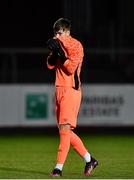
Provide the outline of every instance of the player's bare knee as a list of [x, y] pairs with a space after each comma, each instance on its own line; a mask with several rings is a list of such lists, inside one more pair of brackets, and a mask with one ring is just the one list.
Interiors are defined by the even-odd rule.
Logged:
[[70, 124], [60, 124], [59, 126], [59, 130], [70, 130], [71, 128]]

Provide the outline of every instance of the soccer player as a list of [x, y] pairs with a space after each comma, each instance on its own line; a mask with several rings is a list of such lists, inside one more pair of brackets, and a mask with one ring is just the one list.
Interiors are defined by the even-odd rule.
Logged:
[[50, 52], [47, 58], [47, 68], [51, 69], [55, 68], [56, 73], [55, 86], [56, 91], [55, 92], [55, 103], [56, 109], [57, 123], [59, 130], [60, 141], [58, 149], [57, 157], [57, 161], [55, 167], [50, 175], [53, 176], [62, 176], [62, 172], [64, 164], [66, 159], [71, 145], [76, 152], [85, 160], [84, 172], [83, 172], [85, 176], [89, 176], [94, 168], [98, 165], [98, 161], [93, 158], [88, 151], [84, 145], [81, 139], [73, 131], [77, 124], [77, 116], [79, 111], [81, 100], [81, 85], [80, 76], [83, 59], [84, 54], [83, 51], [83, 47], [81, 43], [76, 39], [71, 36], [70, 33], [71, 24], [69, 20], [65, 18], [60, 18], [53, 24], [54, 37], [49, 39], [47, 42], [47, 46]]

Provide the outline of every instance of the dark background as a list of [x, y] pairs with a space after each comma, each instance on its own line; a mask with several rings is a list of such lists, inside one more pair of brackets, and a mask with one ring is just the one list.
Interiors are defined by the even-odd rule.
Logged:
[[46, 66], [45, 62], [48, 54], [45, 43], [46, 43], [47, 39], [53, 36], [52, 25], [59, 17], [65, 17], [71, 20], [72, 24], [72, 35], [82, 42], [85, 52], [85, 54], [81, 78], [83, 83], [104, 83], [106, 84], [111, 83], [115, 84], [134, 83], [134, 10], [134, 0], [54, 0], [45, 1], [37, 0], [33, 1], [23, 0], [19, 1], [15, 0], [2, 0], [0, 3], [0, 84], [15, 84], [30, 83], [34, 84], [41, 83], [50, 83], [54, 82], [54, 71], [49, 71]]

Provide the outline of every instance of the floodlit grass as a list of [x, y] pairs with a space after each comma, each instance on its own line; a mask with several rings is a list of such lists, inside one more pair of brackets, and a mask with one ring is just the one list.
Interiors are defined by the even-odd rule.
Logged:
[[[19, 135], [12, 135], [8, 136], [0, 136], [0, 179], [6, 179], [10, 178], [15, 179], [47, 179], [51, 178], [49, 174], [55, 165], [56, 158], [58, 145], [59, 141], [58, 136], [44, 135], [29, 135], [25, 136]], [[134, 179], [134, 135], [124, 135], [98, 135], [82, 134], [81, 137], [84, 143], [89, 150], [95, 158], [99, 161], [99, 165], [94, 171], [90, 177], [84, 177], [83, 174], [84, 162], [71, 148], [69, 154], [64, 166], [62, 179], [77, 179], [81, 178], [97, 179]]]

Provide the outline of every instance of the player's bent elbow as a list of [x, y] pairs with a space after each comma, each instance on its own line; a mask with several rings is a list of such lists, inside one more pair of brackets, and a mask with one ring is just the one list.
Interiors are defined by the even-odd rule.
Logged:
[[65, 61], [64, 65], [63, 65], [66, 71], [67, 76], [68, 75], [70, 75], [74, 74], [77, 67], [77, 64], [73, 65], [75, 64], [70, 63], [70, 61], [68, 60], [66, 61]]
[[75, 70], [68, 69], [70, 70], [66, 69], [67, 75], [69, 76], [73, 74], [74, 74]]

